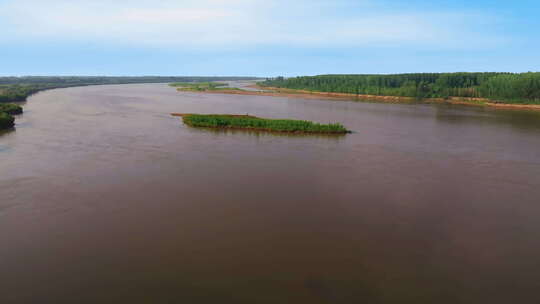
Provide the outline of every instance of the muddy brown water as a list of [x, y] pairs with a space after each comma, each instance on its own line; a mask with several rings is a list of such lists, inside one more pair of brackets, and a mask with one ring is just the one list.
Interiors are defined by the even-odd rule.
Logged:
[[[82, 87], [45, 91], [31, 97], [25, 105], [26, 114], [17, 119], [17, 130], [0, 135], [0, 303], [505, 303], [540, 303], [540, 118], [539, 113], [437, 105], [406, 105], [177, 92], [163, 84]], [[338, 137], [306, 137], [244, 132], [220, 132], [188, 128], [170, 112], [248, 114], [263, 117], [305, 119], [323, 122], [341, 122], [356, 133]]]

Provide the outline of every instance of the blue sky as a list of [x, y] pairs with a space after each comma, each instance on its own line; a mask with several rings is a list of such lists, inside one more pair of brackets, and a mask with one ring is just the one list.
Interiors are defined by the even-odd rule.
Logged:
[[287, 76], [335, 73], [392, 73], [415, 72], [492, 71], [540, 71], [540, 1], [520, 1], [408, 0], [195, 0], [127, 0], [121, 1], [99, 0], [0, 0], [0, 75], [216, 75]]

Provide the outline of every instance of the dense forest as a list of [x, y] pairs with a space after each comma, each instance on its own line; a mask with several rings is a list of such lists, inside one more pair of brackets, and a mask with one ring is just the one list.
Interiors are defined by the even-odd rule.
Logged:
[[419, 99], [429, 98], [469, 97], [484, 98], [511, 103], [540, 103], [540, 73], [527, 73], [429, 73], [382, 75], [326, 75], [289, 78], [280, 77], [269, 79], [259, 84], [266, 86], [324, 92], [393, 96], [415, 97]]
[[0, 77], [0, 102], [4, 102], [23, 101], [30, 95], [39, 91], [47, 89], [68, 87], [89, 85], [110, 84], [150, 83], [192, 82], [226, 81], [229, 80], [253, 80], [258, 79], [253, 77], [168, 77], [152, 76], [130, 77], [104, 77], [100, 76], [88, 77], [69, 76], [65, 77], [31, 76], [26, 77]]

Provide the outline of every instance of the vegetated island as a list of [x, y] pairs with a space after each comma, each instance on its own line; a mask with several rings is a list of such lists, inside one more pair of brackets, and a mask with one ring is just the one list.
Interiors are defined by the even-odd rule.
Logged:
[[0, 103], [0, 129], [8, 129], [13, 127], [15, 118], [14, 119], [13, 115], [23, 114], [23, 109], [19, 105], [11, 104], [4, 104]]
[[237, 88], [228, 87], [228, 83], [218, 82], [177, 82], [169, 84], [169, 85], [177, 88], [177, 91], [192, 92], [219, 92], [240, 91], [244, 91], [243, 89]]
[[268, 119], [247, 115], [211, 114], [188, 114], [172, 113], [172, 115], [182, 117], [184, 123], [189, 126], [194, 127], [225, 129], [235, 129], [259, 131], [303, 134], [341, 134], [352, 133], [348, 130], [344, 126], [338, 123], [328, 124], [323, 124], [301, 120], [279, 119]]
[[308, 76], [289, 78], [280, 77], [267, 79], [252, 86], [260, 91], [251, 91], [228, 88], [201, 90], [210, 93], [226, 93], [230, 94], [309, 98], [316, 99], [361, 100], [391, 102], [413, 102], [442, 103], [495, 107], [499, 108], [540, 110], [540, 73], [531, 72], [527, 73], [427, 73], [380, 75], [330, 75]]

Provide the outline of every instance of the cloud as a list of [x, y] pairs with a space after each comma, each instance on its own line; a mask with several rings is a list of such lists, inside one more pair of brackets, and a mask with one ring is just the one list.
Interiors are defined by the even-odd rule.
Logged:
[[220, 47], [227, 48], [278, 46], [319, 47], [344, 47], [420, 45], [445, 48], [488, 46], [501, 42], [500, 38], [478, 33], [474, 29], [487, 17], [459, 12], [397, 12], [388, 10], [369, 1], [357, 1], [337, 0], [330, 1], [310, 0], [285, 1], [281, 0], [210, 0], [160, 1], [132, 0], [115, 2], [100, 0], [87, 1], [57, 0], [48, 1], [34, 0], [12, 0], [0, 5], [0, 19], [4, 40], [37, 39], [133, 45], [155, 47], [171, 47], [194, 48]]

